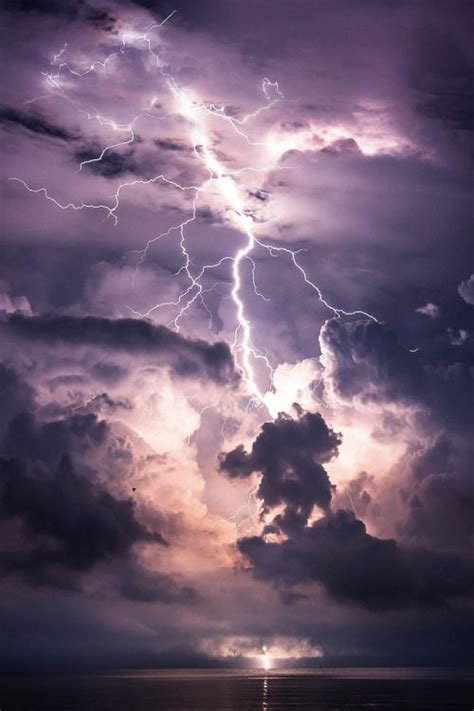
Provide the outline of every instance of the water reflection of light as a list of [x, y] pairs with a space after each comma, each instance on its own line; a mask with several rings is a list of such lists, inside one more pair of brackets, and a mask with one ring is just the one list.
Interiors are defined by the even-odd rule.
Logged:
[[262, 702], [262, 711], [266, 711], [269, 709], [268, 700], [268, 681], [267, 677], [264, 677], [263, 681]]

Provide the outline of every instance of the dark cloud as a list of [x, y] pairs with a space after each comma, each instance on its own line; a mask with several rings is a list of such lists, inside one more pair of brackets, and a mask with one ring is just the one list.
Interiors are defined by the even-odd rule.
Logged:
[[327, 514], [312, 525], [301, 530], [298, 536], [279, 543], [268, 542], [257, 536], [241, 539], [238, 544], [239, 549], [252, 565], [255, 576], [283, 586], [312, 581], [320, 583], [334, 599], [343, 602], [351, 602], [370, 609], [391, 609], [416, 605], [444, 605], [452, 598], [471, 595], [474, 590], [474, 564], [454, 555], [432, 552], [426, 549], [403, 548], [393, 540], [385, 540], [369, 535], [363, 523], [351, 511], [339, 510]]
[[417, 454], [406, 455], [410, 479], [400, 482], [404, 516], [397, 526], [399, 535], [421, 544], [444, 550], [471, 550], [474, 537], [474, 483], [472, 477], [472, 463], [474, 456], [474, 445], [469, 439], [464, 440], [444, 432]]
[[401, 533], [409, 536], [415, 540], [420, 541], [443, 548], [460, 548], [471, 549], [474, 538], [474, 490], [471, 482], [459, 480], [459, 476], [453, 476], [452, 472], [430, 475], [412, 491], [407, 502], [407, 514], [405, 524], [399, 527]]
[[331, 501], [331, 484], [322, 463], [330, 461], [337, 454], [337, 448], [341, 441], [340, 436], [331, 430], [320, 415], [303, 411], [299, 406], [295, 404], [296, 419], [281, 412], [276, 421], [264, 423], [248, 454], [242, 445], [225, 455], [221, 455], [220, 468], [232, 478], [248, 477], [254, 472], [260, 472], [262, 476], [258, 490], [258, 496], [263, 500], [266, 511], [282, 504], [286, 507], [284, 512], [276, 516], [272, 525], [286, 532], [294, 532], [306, 524], [315, 504], [326, 511]]
[[[400, 344], [395, 334], [382, 324], [367, 321], [347, 322], [332, 320], [325, 324], [320, 336], [327, 376], [330, 386], [343, 401], [350, 403], [354, 397], [367, 404], [376, 403], [381, 409], [395, 405], [399, 408], [405, 406], [416, 412], [415, 441], [392, 470], [396, 480], [396, 490], [390, 494], [398, 499], [402, 511], [395, 526], [396, 534], [403, 540], [441, 550], [469, 549], [472, 544], [474, 512], [474, 489], [471, 473], [474, 454], [470, 435], [474, 421], [472, 404], [474, 397], [474, 361], [469, 348], [464, 348], [464, 362], [459, 362], [455, 346], [446, 351], [410, 353]], [[381, 427], [373, 435], [381, 441], [388, 441], [401, 432], [397, 418], [385, 415], [380, 420]], [[371, 509], [371, 502], [367, 502], [359, 511]]]
[[64, 141], [72, 141], [78, 137], [66, 129], [50, 122], [47, 118], [15, 108], [4, 106], [0, 108], [0, 123], [7, 128], [12, 128], [19, 127], [35, 134]]
[[97, 7], [85, 3], [83, 4], [84, 10], [83, 15], [86, 22], [104, 31], [111, 32], [114, 28], [117, 20], [113, 15], [103, 8]]
[[[111, 462], [117, 478], [117, 456], [131, 455], [129, 451], [117, 451], [109, 424], [92, 414], [76, 414], [56, 421], [42, 422], [32, 413], [23, 413], [12, 419], [4, 445], [4, 456], [0, 458], [0, 522], [3, 538], [0, 547], [0, 568], [4, 573], [18, 577], [27, 585], [84, 592], [97, 571], [107, 594], [141, 602], [193, 604], [198, 600], [198, 595], [192, 586], [181, 583], [165, 572], [147, 569], [139, 560], [134, 549], [135, 544], [169, 545], [160, 531], [161, 521], [156, 513], [148, 523], [140, 522], [135, 501], [131, 498], [118, 498], [103, 482], [104, 472], [91, 466], [95, 454], [100, 448]], [[115, 409], [118, 405], [105, 394], [95, 399], [110, 402]], [[127, 456], [124, 463], [127, 468], [133, 467], [133, 457]]]
[[184, 142], [177, 139], [174, 140], [170, 139], [156, 139], [154, 142], [156, 146], [162, 150], [176, 152], [189, 151], [190, 149], [189, 145], [185, 144]]
[[150, 571], [137, 564], [129, 564], [119, 583], [119, 591], [122, 596], [130, 600], [147, 603], [152, 602], [192, 604], [198, 601], [199, 597], [197, 593], [193, 587], [188, 585], [182, 585], [169, 575], [161, 573]]
[[75, 0], [7, 0], [4, 5], [5, 9], [11, 12], [28, 13], [34, 15], [58, 15], [72, 21], [78, 16], [80, 9], [82, 3]]
[[85, 407], [89, 412], [102, 412], [104, 411], [110, 414], [122, 410], [129, 410], [133, 409], [133, 406], [127, 398], [123, 397], [119, 397], [113, 398], [106, 393], [102, 393], [94, 397]]
[[451, 347], [441, 354], [420, 352], [412, 353], [401, 345], [396, 334], [384, 324], [366, 320], [350, 322], [337, 319], [333, 319], [326, 322], [320, 333], [320, 342], [332, 387], [343, 400], [350, 401], [355, 397], [366, 403], [387, 403], [410, 404], [425, 410], [424, 421], [438, 427], [443, 426], [460, 431], [469, 429], [473, 423], [474, 413], [470, 404], [474, 395], [474, 355], [466, 348], [463, 356], [460, 348]]
[[[64, 87], [79, 107], [125, 123], [159, 94], [133, 145], [111, 150], [77, 174], [77, 161], [97, 158], [110, 134], [57, 95], [44, 103], [23, 101], [44, 94], [43, 71], [67, 40], [66, 60], [80, 71], [118, 47], [116, 38], [106, 38], [120, 15], [121, 27], [146, 27], [152, 20], [136, 6], [149, 9], [158, 21], [178, 10], [163, 32], [163, 59], [181, 85], [238, 118], [260, 106], [259, 79], [277, 79], [286, 100], [247, 123], [252, 138], [314, 134], [314, 150], [293, 151], [268, 181], [241, 178], [246, 211], [279, 245], [305, 249], [298, 258], [332, 303], [347, 309], [362, 308], [391, 323], [329, 321], [320, 335], [325, 369], [317, 395], [326, 406], [334, 390], [343, 406], [331, 414], [363, 432], [380, 412], [375, 432], [360, 447], [376, 445], [380, 456], [345, 483], [350, 454], [346, 445], [343, 480], [335, 492], [324, 468], [340, 441], [319, 416], [300, 412], [266, 424], [247, 452], [242, 446], [224, 456], [221, 465], [231, 478], [260, 477], [258, 495], [275, 520], [258, 536], [237, 544], [257, 576], [277, 585], [285, 602], [299, 605], [294, 612], [228, 570], [192, 571], [202, 588], [212, 588], [213, 606], [174, 616], [167, 603], [196, 604], [197, 592], [161, 564], [175, 550], [154, 546], [161, 554], [148, 570], [140, 545], [157, 530], [173, 545], [195, 537], [184, 514], [163, 510], [178, 474], [166, 455], [149, 456], [150, 447], [114, 418], [124, 418], [141, 432], [149, 417], [147, 393], [138, 392], [133, 411], [126, 411], [138, 371], [164, 364], [178, 377], [209, 378], [221, 384], [235, 383], [235, 368], [227, 346], [186, 338], [148, 322], [96, 318], [95, 314], [117, 314], [124, 302], [145, 311], [159, 275], [179, 268], [179, 239], [156, 240], [131, 297], [123, 251], [136, 249], [183, 216], [186, 198], [167, 189], [163, 202], [157, 191], [130, 191], [122, 202], [117, 229], [95, 211], [63, 211], [9, 182], [5, 196], [11, 203], [0, 272], [12, 300], [26, 296], [33, 312], [57, 315], [0, 320], [2, 351], [9, 365], [0, 370], [2, 444], [0, 560], [4, 568], [35, 584], [15, 595], [18, 582], [4, 575], [7, 606], [2, 617], [9, 657], [54, 664], [85, 657], [157, 665], [156, 645], [193, 645], [204, 627], [211, 637], [219, 627], [242, 634], [280, 630], [311, 636], [330, 658], [349, 661], [465, 663], [473, 631], [463, 597], [472, 592], [472, 569], [467, 563], [473, 540], [472, 452], [465, 443], [472, 427], [472, 338], [468, 337], [472, 285], [467, 271], [472, 220], [472, 2], [341, 0], [302, 1], [140, 0], [131, 4], [52, 0], [6, 0], [4, 16], [9, 57], [3, 122], [7, 133], [8, 173], [45, 187], [62, 202], [111, 200], [110, 181], [128, 173], [146, 178], [161, 172], [183, 184], [197, 184], [195, 160], [185, 141], [191, 126], [177, 118], [154, 121], [167, 112], [162, 83], [137, 46], [83, 79], [69, 75]], [[256, 252], [256, 282], [270, 302], [254, 299], [245, 267], [241, 293], [254, 338], [277, 364], [315, 356], [315, 335], [327, 315], [288, 261]], [[214, 263], [241, 243], [211, 191], [202, 192], [188, 240], [194, 265]], [[209, 479], [215, 441], [231, 431], [230, 418], [221, 432], [218, 410], [208, 422], [199, 471], [216, 502], [229, 483]], [[224, 301], [229, 279], [217, 270], [204, 285], [220, 281], [223, 293], [207, 292], [215, 326], [233, 334], [234, 316]], [[255, 157], [236, 135], [212, 137], [217, 158], [230, 167]], [[146, 626], [129, 622], [128, 610], [154, 603]], [[437, 319], [422, 319], [413, 310], [427, 303], [440, 305]], [[190, 308], [188, 324], [199, 335], [202, 322]], [[68, 595], [50, 588], [94, 591], [94, 596]], [[319, 506], [324, 516], [308, 527], [313, 506]], [[75, 136], [74, 114], [90, 138]], [[318, 585], [340, 604], [326, 606]], [[410, 441], [406, 455], [396, 464], [405, 435]], [[317, 139], [337, 135], [323, 151]], [[339, 510], [351, 501], [356, 515]], [[142, 643], [152, 656], [135, 654]], [[187, 657], [178, 650], [177, 666]]]
[[[113, 178], [128, 174], [133, 174], [149, 180], [161, 172], [176, 171], [178, 164], [178, 153], [191, 153], [190, 145], [181, 140], [173, 138], [154, 139], [152, 142], [148, 142], [138, 136], [134, 136], [134, 146], [117, 149], [109, 149], [105, 152], [100, 160], [95, 160], [103, 153], [103, 146], [96, 144], [84, 145], [74, 152], [74, 161], [80, 163], [91, 160], [83, 166], [83, 170], [108, 178]], [[189, 172], [189, 165], [182, 163], [182, 169]], [[190, 175], [185, 179], [192, 182]], [[171, 157], [166, 154], [172, 153]]]
[[42, 423], [31, 413], [26, 412], [18, 415], [11, 420], [5, 440], [4, 449], [8, 457], [21, 457], [25, 455], [32, 461], [41, 461], [55, 466], [64, 453], [84, 453], [103, 444], [109, 433], [109, 425], [103, 420], [99, 420], [95, 414], [75, 415], [65, 419]]
[[98, 362], [91, 369], [94, 376], [100, 381], [110, 385], [115, 384], [126, 376], [127, 372], [125, 368], [113, 363], [102, 362]]
[[[467, 131], [474, 131], [474, 96], [468, 89], [464, 94], [458, 91], [454, 91], [448, 86], [444, 89], [434, 89], [427, 91], [425, 97], [417, 106], [418, 110], [428, 117], [444, 122], [449, 128]], [[471, 87], [474, 79], [474, 71], [469, 79]]]
[[114, 178], [129, 173], [135, 173], [140, 174], [141, 170], [136, 160], [132, 149], [122, 152], [111, 150], [106, 151], [101, 160], [96, 160], [101, 154], [103, 150], [99, 147], [82, 148], [75, 152], [74, 159], [78, 162], [93, 160], [93, 162], [87, 163], [83, 166], [83, 169], [106, 178]]
[[50, 568], [63, 568], [78, 572], [87, 571], [97, 564], [112, 558], [128, 556], [133, 545], [138, 542], [165, 543], [160, 533], [147, 531], [136, 519], [132, 499], [121, 500], [117, 499], [89, 478], [76, 472], [69, 456], [64, 455], [56, 467], [47, 467], [16, 459], [2, 459], [0, 463], [0, 516], [2, 521], [16, 521], [21, 523], [25, 536], [24, 546], [19, 550], [4, 550], [0, 555], [0, 564], [4, 571], [22, 573], [29, 581], [43, 581]]
[[[381, 324], [370, 321], [345, 321], [335, 319], [326, 323], [321, 335], [326, 377], [338, 395], [349, 403], [355, 395], [367, 403], [417, 405], [428, 410], [430, 427], [450, 427], [453, 434], [445, 435], [416, 455], [407, 455], [408, 469], [400, 478], [398, 494], [406, 512], [396, 526], [402, 542], [375, 537], [367, 533], [364, 523], [351, 512], [342, 510], [330, 511], [331, 484], [321, 464], [335, 455], [340, 441], [320, 416], [297, 410], [298, 420], [280, 415], [274, 423], [266, 423], [248, 453], [241, 445], [221, 458], [221, 468], [232, 477], [247, 477], [254, 472], [262, 472], [262, 478], [257, 494], [262, 499], [266, 511], [283, 503], [286, 509], [264, 528], [263, 535], [239, 540], [238, 547], [251, 564], [255, 576], [271, 581], [283, 589], [301, 583], [312, 581], [320, 583], [335, 600], [361, 605], [369, 609], [388, 609], [447, 604], [449, 600], [472, 595], [474, 588], [474, 566], [469, 556], [469, 545], [474, 532], [472, 525], [474, 502], [472, 485], [468, 473], [472, 454], [463, 444], [458, 450], [460, 424], [452, 412], [465, 416], [466, 400], [459, 406], [459, 385], [452, 369], [439, 368], [411, 356], [399, 343], [394, 333]], [[361, 511], [367, 513], [372, 505], [372, 497], [365, 486], [374, 487], [374, 478], [362, 474], [347, 486]], [[310, 526], [306, 525], [315, 503], [327, 513]], [[286, 541], [271, 540], [274, 533], [286, 535]]]
[[413, 400], [414, 395], [419, 389], [421, 370], [418, 359], [400, 345], [397, 335], [383, 324], [367, 320], [351, 322], [333, 319], [325, 324], [320, 334], [322, 348], [330, 357], [331, 383], [338, 395], [348, 400], [357, 395], [367, 402], [375, 402]]
[[16, 415], [25, 410], [33, 409], [35, 406], [35, 393], [32, 387], [24, 381], [12, 368], [0, 363], [0, 400], [2, 404], [0, 415], [0, 440], [2, 440], [11, 419]]
[[104, 8], [96, 7], [81, 0], [5, 0], [3, 4], [4, 9], [10, 12], [17, 13], [23, 13], [35, 16], [55, 16], [63, 18], [68, 21], [76, 20], [81, 17], [83, 21], [93, 26], [106, 31], [112, 31], [117, 19]]
[[100, 349], [150, 355], [158, 362], [164, 360], [171, 365], [174, 372], [181, 377], [206, 377], [218, 383], [235, 382], [237, 377], [232, 356], [228, 345], [222, 342], [210, 344], [203, 340], [188, 339], [162, 325], [155, 325], [142, 319], [109, 319], [90, 316], [81, 317], [48, 315], [25, 318], [14, 314], [0, 325], [6, 334], [34, 343], [41, 343], [52, 346], [66, 345], [71, 347], [94, 346]]
[[[445, 27], [425, 27], [417, 33], [416, 48], [413, 55], [411, 71], [411, 84], [417, 98], [417, 110], [425, 116], [441, 122], [446, 128], [474, 132], [474, 95], [472, 89], [474, 78], [474, 63], [471, 51], [460, 42], [459, 34]], [[466, 15], [466, 19], [474, 20], [472, 13]], [[458, 9], [462, 9], [459, 2]], [[442, 53], [438, 50], [442, 46]]]

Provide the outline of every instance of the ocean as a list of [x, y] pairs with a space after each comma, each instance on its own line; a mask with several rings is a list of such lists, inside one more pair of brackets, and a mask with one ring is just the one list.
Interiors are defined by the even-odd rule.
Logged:
[[359, 669], [316, 669], [255, 671], [243, 670], [139, 670], [102, 673], [25, 676], [4, 676], [0, 678], [0, 711], [301, 711], [356, 711], [360, 709], [370, 711], [447, 711], [451, 709], [474, 711], [474, 672], [469, 670], [425, 669]]

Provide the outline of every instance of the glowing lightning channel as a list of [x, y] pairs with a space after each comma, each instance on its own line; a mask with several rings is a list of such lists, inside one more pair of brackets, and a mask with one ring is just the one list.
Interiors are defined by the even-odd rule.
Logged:
[[[230, 523], [234, 523], [236, 535], [243, 528], [247, 526], [247, 532], [256, 529], [260, 520], [261, 503], [257, 496], [258, 485], [249, 491], [246, 503], [242, 505], [229, 517], [215, 520], [209, 530], [210, 534], [219, 524]], [[237, 520], [241, 517], [240, 521]]]
[[[149, 250], [154, 243], [173, 234], [179, 235], [179, 246], [184, 262], [175, 275], [185, 274], [189, 285], [183, 289], [176, 300], [158, 303], [142, 313], [128, 307], [136, 316], [147, 317], [166, 306], [178, 309], [176, 315], [169, 324], [179, 331], [179, 321], [198, 299], [210, 316], [202, 295], [211, 289], [204, 289], [202, 281], [205, 274], [229, 261], [232, 271], [232, 287], [230, 295], [235, 305], [237, 321], [233, 345], [234, 353], [241, 352], [241, 364], [247, 385], [253, 399], [266, 406], [266, 394], [258, 387], [253, 361], [263, 361], [272, 381], [273, 371], [268, 355], [259, 351], [253, 344], [250, 321], [247, 317], [242, 292], [242, 266], [245, 261], [250, 261], [254, 293], [260, 300], [269, 301], [256, 287], [256, 265], [251, 253], [259, 246], [271, 257], [288, 257], [307, 285], [315, 292], [320, 302], [336, 317], [361, 315], [376, 321], [374, 316], [362, 310], [347, 311], [333, 306], [325, 299], [320, 289], [309, 277], [296, 257], [301, 251], [267, 243], [256, 237], [253, 230], [253, 219], [246, 211], [245, 199], [241, 194], [242, 189], [235, 177], [245, 172], [261, 173], [270, 170], [249, 166], [232, 171], [226, 170], [212, 150], [210, 135], [206, 125], [206, 117], [211, 116], [226, 122], [234, 132], [250, 145], [271, 148], [271, 141], [255, 142], [241, 127], [274, 106], [283, 96], [277, 83], [263, 78], [262, 91], [267, 103], [239, 119], [228, 115], [224, 106], [199, 102], [182, 90], [171, 73], [164, 68], [159, 57], [153, 49], [149, 31], [161, 27], [174, 15], [174, 10], [162, 22], [150, 25], [144, 33], [127, 33], [123, 35], [121, 49], [110, 53], [104, 60], [93, 60], [84, 71], [78, 71], [62, 60], [67, 48], [67, 44], [52, 58], [51, 65], [57, 68], [56, 73], [43, 73], [50, 87], [79, 112], [114, 131], [129, 133], [128, 139], [105, 146], [97, 157], [81, 161], [79, 170], [88, 164], [102, 161], [109, 150], [132, 144], [136, 138], [134, 130], [136, 123], [144, 116], [162, 121], [177, 115], [184, 117], [192, 126], [191, 136], [194, 155], [206, 169], [208, 176], [200, 185], [183, 185], [160, 174], [146, 180], [137, 179], [119, 184], [110, 204], [92, 204], [81, 201], [63, 203], [50, 195], [46, 187], [31, 188], [22, 178], [15, 177], [9, 178], [23, 185], [28, 192], [41, 194], [61, 210], [81, 210], [85, 209], [104, 210], [106, 219], [111, 217], [117, 225], [121, 193], [128, 188], [153, 184], [157, 182], [168, 185], [180, 191], [193, 193], [191, 215], [157, 236], [148, 240], [143, 248], [134, 252], [139, 256], [134, 275], [147, 258]], [[85, 109], [68, 96], [60, 80], [64, 71], [79, 79], [92, 72], [104, 71], [111, 62], [126, 51], [130, 41], [143, 42], [173, 97], [176, 109], [158, 117], [149, 113], [157, 99], [152, 100], [151, 105], [141, 111], [127, 124], [118, 124], [113, 120]], [[197, 202], [211, 184], [216, 184], [229, 210], [231, 221], [245, 238], [244, 243], [233, 256], [226, 256], [214, 263], [204, 265], [196, 275], [191, 271], [192, 261], [186, 245], [186, 227], [197, 219]], [[271, 168], [282, 168], [272, 163]], [[46, 97], [36, 97], [35, 101]]]

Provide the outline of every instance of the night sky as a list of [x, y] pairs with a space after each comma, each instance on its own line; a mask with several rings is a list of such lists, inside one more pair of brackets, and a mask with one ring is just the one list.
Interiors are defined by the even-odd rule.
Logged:
[[6, 0], [1, 13], [3, 61], [0, 303], [0, 571], [2, 668], [258, 665], [264, 651], [280, 665], [454, 665], [474, 663], [474, 450], [474, 261], [473, 257], [474, 99], [474, 4], [464, 0], [190, 0], [164, 1]]

